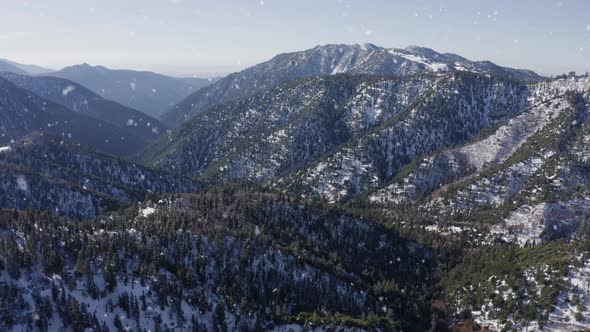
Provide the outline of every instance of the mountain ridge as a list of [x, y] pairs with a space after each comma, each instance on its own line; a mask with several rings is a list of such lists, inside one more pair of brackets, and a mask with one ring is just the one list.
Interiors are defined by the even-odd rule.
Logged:
[[[0, 143], [6, 143], [24, 136], [34, 131], [38, 131], [61, 136], [64, 141], [71, 140], [92, 146], [105, 153], [121, 156], [129, 155], [138, 151], [146, 145], [147, 141], [130, 132], [126, 129], [88, 115], [73, 111], [62, 105], [42, 98], [30, 91], [19, 87], [0, 76]], [[124, 144], [118, 144], [114, 142], [124, 142]]]
[[33, 76], [21, 75], [10, 73], [0, 73], [0, 76], [10, 81], [18, 86], [34, 93], [41, 97], [64, 106], [73, 111], [83, 114], [108, 122], [113, 125], [128, 131], [148, 141], [152, 141], [158, 138], [160, 134], [166, 131], [167, 127], [154, 118], [142, 112], [122, 105], [116, 102], [105, 99], [79, 84], [68, 80], [49, 76]]
[[172, 105], [185, 97], [190, 93], [209, 84], [214, 80], [193, 78], [189, 79], [180, 79], [149, 71], [139, 71], [123, 69], [111, 69], [99, 65], [93, 66], [86, 63], [66, 67], [60, 70], [45, 74], [45, 75], [68, 79], [84, 86], [104, 98], [116, 101], [129, 107], [137, 109], [153, 117], [157, 117]]
[[476, 62], [451, 54], [444, 55], [427, 48], [412, 47], [408, 49], [385, 48], [370, 44], [329, 44], [320, 45], [307, 50], [280, 54], [267, 61], [229, 75], [217, 82], [194, 93], [176, 105], [160, 118], [166, 123], [174, 126], [214, 105], [223, 103], [239, 97], [248, 96], [265, 89], [274, 87], [296, 78], [342, 73], [388, 75], [407, 75], [425, 71], [432, 72], [467, 71], [526, 81], [537, 81], [546, 79], [531, 71], [521, 70], [498, 66], [490, 62]]
[[[6, 63], [19, 69], [25, 74], [32, 75], [36, 75], [48, 73], [53, 71], [52, 69], [44, 68], [40, 66], [29, 64], [23, 64], [19, 63], [9, 60], [0, 58], [0, 62], [5, 63]], [[15, 72], [18, 73], [20, 72]]]

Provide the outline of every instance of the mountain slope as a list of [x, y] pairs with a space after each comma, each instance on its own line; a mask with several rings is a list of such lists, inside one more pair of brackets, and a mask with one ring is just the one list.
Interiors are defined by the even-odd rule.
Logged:
[[106, 99], [113, 100], [129, 107], [140, 110], [153, 117], [157, 117], [191, 93], [209, 84], [211, 80], [205, 79], [195, 79], [183, 80], [147, 71], [115, 70], [109, 69], [102, 66], [93, 66], [86, 64], [82, 64], [61, 69], [48, 75], [67, 79], [83, 85]]
[[10, 73], [0, 73], [0, 76], [10, 81], [19, 87], [28, 90], [41, 97], [66, 107], [71, 110], [84, 114], [109, 123], [145, 140], [149, 141], [157, 139], [159, 134], [165, 131], [166, 127], [156, 119], [141, 112], [124, 106], [116, 102], [105, 99], [82, 86], [69, 80], [45, 76], [39, 76], [35, 77]]
[[[13, 71], [9, 71], [15, 73], [20, 74], [39, 75], [48, 73], [53, 71], [53, 70], [34, 65], [31, 65], [23, 64], [15, 62], [5, 59], [0, 59], [0, 63], [8, 64], [21, 70], [21, 72]], [[1, 73], [4, 70], [0, 70]]]
[[193, 192], [200, 189], [200, 184], [189, 179], [151, 170], [131, 163], [95, 152], [88, 148], [66, 143], [57, 138], [35, 133], [8, 145], [0, 147], [0, 172], [3, 180], [0, 186], [0, 208], [31, 209], [48, 211], [56, 215], [84, 218], [92, 218], [107, 211], [126, 206], [136, 201], [145, 199], [147, 195], [176, 192]]
[[[304, 327], [340, 326], [346, 331], [423, 331], [428, 328], [429, 296], [427, 290], [433, 286], [432, 274], [435, 268], [429, 250], [414, 242], [403, 239], [396, 232], [359, 217], [265, 192], [244, 192], [227, 188], [196, 195], [178, 195], [143, 204], [90, 221], [72, 221], [35, 214], [5, 213], [0, 219], [0, 260], [0, 281], [12, 285], [10, 298], [0, 291], [0, 303], [9, 303], [0, 319], [0, 329], [24, 326], [29, 316], [38, 311], [40, 323], [54, 330], [62, 324], [81, 330], [105, 326], [114, 331], [118, 325], [132, 330], [217, 331], [301, 331]], [[29, 303], [29, 307], [19, 305], [20, 298]], [[75, 318], [69, 318], [72, 311], [77, 313]]]
[[517, 116], [479, 137], [478, 139], [463, 146], [441, 152], [423, 159], [403, 171], [404, 176], [396, 179], [389, 185], [374, 193], [369, 197], [371, 201], [381, 204], [404, 204], [427, 197], [439, 188], [461, 179], [475, 176], [489, 169], [497, 166], [513, 156], [532, 136], [558, 120], [571, 106], [568, 96], [568, 91], [575, 92], [583, 92], [590, 88], [590, 82], [586, 79], [569, 79], [537, 84], [529, 86], [527, 109]]
[[91, 146], [105, 153], [123, 156], [135, 153], [146, 145], [147, 141], [131, 133], [127, 130], [114, 126], [107, 122], [70, 110], [63, 106], [42, 98], [29, 91], [18, 87], [7, 80], [0, 78], [0, 143], [6, 143], [35, 131], [46, 132], [59, 136], [65, 141], [72, 141]]
[[27, 72], [7, 62], [0, 60], [0, 72], [7, 72], [19, 74], [24, 75], [28, 74], [27, 73]]
[[303, 79], [203, 112], [145, 151], [142, 160], [156, 166], [215, 182], [237, 179], [266, 183], [292, 192], [302, 193], [330, 200], [341, 200], [350, 195], [354, 196], [388, 181], [404, 166], [421, 156], [443, 148], [466, 143], [486, 128], [490, 128], [521, 112], [525, 108], [527, 89], [523, 83], [466, 73], [450, 73], [443, 75], [422, 75], [386, 78], [339, 74], [326, 77]]
[[441, 54], [427, 48], [411, 47], [404, 49], [388, 49], [369, 44], [363, 45], [331, 45], [319, 46], [305, 51], [281, 54], [268, 61], [230, 75], [207, 87], [194, 93], [175, 106], [160, 118], [166, 123], [173, 126], [211, 107], [239, 97], [249, 96], [257, 92], [274, 87], [297, 78], [342, 73], [386, 75], [409, 75], [424, 72], [439, 73], [446, 72], [465, 71], [524, 81], [537, 81], [543, 78], [530, 71], [501, 67], [487, 61], [471, 61], [453, 54]]
[[588, 152], [585, 146], [590, 132], [588, 120], [590, 113], [590, 100], [587, 92], [585, 96], [575, 92], [569, 92], [561, 102], [563, 106], [555, 119], [532, 135], [506, 161], [475, 176], [455, 183], [425, 205], [442, 216], [451, 214], [461, 218], [476, 216], [495, 224], [491, 229], [492, 233], [508, 241], [512, 241], [522, 245], [532, 242], [539, 242], [559, 238], [566, 238], [587, 233], [588, 229], [587, 221], [584, 216], [590, 211], [590, 205], [587, 201], [589, 182], [587, 166]]

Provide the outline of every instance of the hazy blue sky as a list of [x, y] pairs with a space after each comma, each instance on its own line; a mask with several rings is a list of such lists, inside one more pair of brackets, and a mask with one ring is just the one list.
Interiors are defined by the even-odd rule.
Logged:
[[514, 0], [492, 1], [464, 0], [417, 1], [369, 0], [214, 0], [207, 1], [185, 0], [0, 0], [0, 57], [57, 68], [68, 65], [85, 62], [116, 68], [146, 69], [179, 74], [234, 71], [268, 59], [277, 53], [307, 49], [319, 44], [336, 43], [372, 43], [387, 47], [426, 46], [442, 52], [453, 52], [475, 60], [489, 59], [501, 65], [534, 69], [541, 73], [555, 74], [572, 69], [579, 71], [590, 70], [590, 0]]

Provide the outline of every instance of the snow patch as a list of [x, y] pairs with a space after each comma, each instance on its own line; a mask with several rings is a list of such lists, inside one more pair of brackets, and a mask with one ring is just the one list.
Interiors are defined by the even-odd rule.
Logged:
[[502, 238], [507, 241], [514, 242], [522, 246], [533, 241], [538, 240], [545, 227], [544, 222], [545, 218], [544, 215], [547, 205], [546, 203], [542, 203], [532, 206], [525, 205], [512, 212], [504, 221], [504, 225], [495, 225], [491, 230], [492, 234], [502, 234]]
[[156, 211], [154, 207], [147, 207], [139, 210], [139, 214], [144, 217], [147, 217], [154, 213]]

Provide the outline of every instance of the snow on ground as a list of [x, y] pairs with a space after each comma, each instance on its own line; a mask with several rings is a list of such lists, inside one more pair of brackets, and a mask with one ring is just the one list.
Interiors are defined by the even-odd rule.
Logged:
[[[352, 190], [356, 192], [360, 192], [360, 183], [361, 179], [375, 169], [371, 163], [364, 162], [357, 158], [353, 149], [345, 149], [345, 151], [339, 152], [335, 156], [339, 162], [330, 164], [323, 162], [319, 163], [307, 176], [302, 183], [310, 186], [313, 191], [330, 202], [334, 202], [340, 200], [348, 195], [348, 190]], [[369, 180], [369, 186], [374, 185], [378, 180], [374, 177]], [[331, 165], [337, 164], [337, 168]]]
[[504, 220], [504, 224], [496, 225], [492, 226], [491, 231], [492, 234], [500, 234], [505, 241], [514, 242], [522, 246], [533, 241], [538, 241], [545, 227], [544, 220], [545, 220], [544, 215], [547, 205], [546, 203], [541, 203], [533, 206], [525, 205], [512, 212], [509, 217]]
[[[567, 278], [573, 288], [569, 292], [565, 292], [559, 295], [557, 306], [554, 311], [550, 314], [549, 319], [550, 323], [544, 328], [544, 331], [550, 331], [554, 332], [563, 331], [584, 330], [589, 328], [590, 322], [590, 259], [588, 259], [581, 268], [572, 267]], [[576, 314], [579, 312], [580, 321], [576, 320]], [[578, 300], [581, 305], [574, 304]]]
[[430, 70], [434, 72], [444, 71], [448, 71], [448, 65], [443, 63], [431, 62], [427, 58], [412, 54], [408, 54], [404, 53], [392, 49], [388, 51], [390, 54], [401, 57], [407, 60], [412, 62], [419, 63], [425, 66]]
[[327, 329], [323, 327], [317, 327], [313, 328], [312, 326], [301, 327], [303, 326], [296, 324], [287, 324], [285, 325], [281, 325], [274, 328], [269, 331], [274, 332], [301, 332], [305, 331], [314, 332], [318, 332], [333, 331], [337, 332], [360, 331], [365, 331], [361, 329], [343, 328], [339, 327]]
[[532, 135], [555, 119], [564, 110], [570, 105], [561, 97], [546, 104], [538, 105], [510, 120], [504, 125], [499, 128], [490, 136], [482, 140], [457, 149], [458, 152], [466, 157], [470, 164], [479, 171], [486, 167], [489, 163], [496, 164], [505, 160], [510, 156]]
[[[520, 324], [513, 325], [513, 328], [520, 331], [543, 331], [554, 332], [583, 330], [587, 330], [590, 325], [590, 259], [587, 259], [581, 267], [570, 266], [570, 271], [565, 280], [569, 282], [570, 287], [559, 295], [558, 299], [553, 311], [549, 316], [548, 322], [539, 330], [538, 322], [534, 321], [525, 326]], [[504, 325], [500, 320], [491, 318], [489, 314], [493, 308], [491, 302], [489, 306], [482, 306], [481, 310], [472, 311], [473, 319], [483, 327], [487, 327], [495, 331], [499, 331], [503, 329]], [[529, 282], [536, 282], [533, 271], [524, 271]], [[511, 297], [514, 293], [506, 292], [504, 298]], [[542, 292], [540, 287], [537, 292]]]
[[529, 98], [529, 103], [534, 103], [540, 100], [546, 100], [548, 96], [561, 95], [568, 91], [584, 92], [590, 88], [590, 77], [572, 77], [570, 78], [560, 79], [552, 81], [536, 83], [531, 88], [531, 92]]
[[139, 214], [144, 217], [147, 217], [154, 213], [156, 211], [154, 207], [144, 207], [146, 208], [142, 208], [139, 210]]
[[429, 225], [425, 227], [426, 230], [437, 233], [445, 235], [462, 233], [465, 229], [457, 226], [445, 226], [433, 225]]
[[[127, 317], [125, 311], [116, 305], [112, 311], [106, 309], [109, 303], [117, 304], [120, 296], [125, 292], [132, 296], [139, 298], [150, 293], [150, 284], [142, 286], [140, 279], [129, 279], [127, 283], [118, 278], [117, 285], [114, 291], [96, 299], [91, 298], [84, 286], [77, 283], [75, 288], [69, 288], [59, 276], [45, 277], [39, 269], [34, 273], [24, 274], [15, 283], [18, 288], [25, 291], [23, 295], [25, 300], [32, 309], [34, 307], [33, 292], [37, 292], [44, 297], [52, 299], [50, 283], [61, 289], [66, 288], [69, 296], [73, 297], [82, 305], [86, 306], [88, 312], [96, 315], [99, 321], [104, 321], [112, 332], [117, 330], [114, 324], [114, 317], [119, 316], [125, 331], [134, 331], [138, 325], [142, 331], [153, 331], [154, 327], [153, 317], [160, 316], [162, 320], [162, 326], [170, 328], [176, 331], [191, 331], [191, 325], [190, 320], [193, 315], [201, 321], [205, 321], [210, 325], [211, 313], [202, 313], [194, 307], [183, 300], [182, 309], [186, 318], [184, 322], [179, 321], [169, 305], [162, 309], [151, 296], [146, 296], [147, 308], [142, 313], [138, 323], [135, 318]], [[54, 312], [48, 327], [48, 331], [63, 331], [64, 328], [57, 312]], [[94, 280], [101, 290], [104, 286], [104, 280], [101, 273], [94, 275]], [[23, 324], [17, 324], [12, 327], [11, 332], [19, 332], [27, 330]], [[11, 280], [5, 271], [0, 276], [0, 280]], [[236, 318], [228, 311], [226, 315], [228, 321]]]
[[[456, 161], [465, 159], [469, 165], [475, 168], [475, 172], [469, 175], [471, 178], [483, 170], [506, 160], [516, 152], [527, 139], [553, 121], [565, 110], [570, 106], [566, 99], [562, 97], [553, 99], [553, 95], [540, 94], [542, 90], [535, 87], [531, 93], [533, 97], [529, 98], [529, 103], [533, 105], [527, 108], [524, 112], [511, 119], [489, 136], [479, 141], [445, 151], [438, 160], [447, 159], [449, 167], [457, 167], [460, 162]], [[374, 202], [387, 203], [385, 202], [398, 203], [410, 199], [415, 193], [417, 184], [428, 182], [428, 177], [432, 178], [432, 183], [436, 183], [436, 178], [445, 175], [435, 173], [440, 172], [440, 168], [434, 167], [437, 159], [433, 156], [424, 160], [415, 171], [409, 174], [402, 183], [393, 183], [371, 195], [369, 199]], [[563, 84], [559, 83], [555, 89]], [[548, 85], [545, 89], [554, 86]]]

